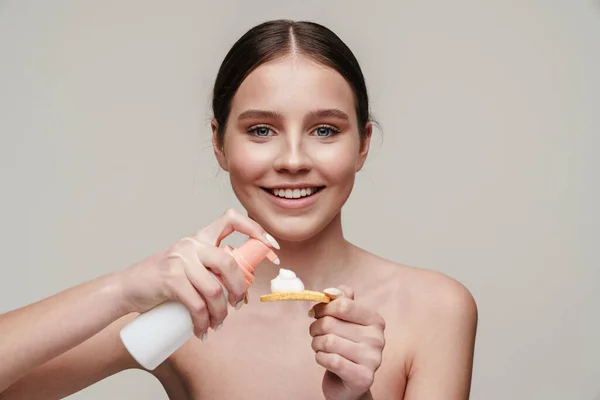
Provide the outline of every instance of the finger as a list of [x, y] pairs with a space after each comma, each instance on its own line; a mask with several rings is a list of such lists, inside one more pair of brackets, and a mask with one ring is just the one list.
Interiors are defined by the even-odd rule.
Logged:
[[333, 300], [343, 296], [349, 297], [350, 299], [354, 299], [354, 290], [349, 287], [341, 285], [337, 288], [328, 288], [323, 291], [325, 294]]
[[344, 295], [344, 292], [337, 288], [328, 288], [323, 291], [330, 299], [334, 300]]
[[314, 306], [314, 314], [315, 318], [320, 318], [326, 316], [330, 316], [349, 322], [366, 326], [371, 325], [379, 325], [381, 318], [378, 314], [366, 308], [359, 305], [353, 300], [345, 296], [343, 296], [328, 303], [320, 303]]
[[187, 265], [185, 272], [188, 279], [203, 298], [207, 306], [210, 318], [210, 326], [214, 329], [218, 329], [228, 314], [227, 308], [227, 304], [222, 286], [219, 283], [210, 273], [199, 259], [199, 251], [204, 253], [204, 251], [191, 244], [180, 250]]
[[317, 352], [321, 351], [327, 353], [333, 353], [338, 354], [344, 358], [358, 364], [362, 362], [361, 353], [365, 353], [367, 349], [360, 344], [334, 334], [326, 334], [324, 335], [320, 335], [313, 338], [311, 345], [314, 351]]
[[338, 289], [343, 292], [344, 296], [354, 300], [354, 295], [355, 297], [354, 291], [352, 288], [344, 285], [340, 285], [339, 287], [338, 285]]
[[358, 342], [363, 336], [362, 332], [366, 327], [341, 320], [331, 316], [324, 316], [314, 321], [309, 328], [309, 333], [311, 337], [332, 333], [353, 341]]
[[369, 342], [373, 336], [377, 336], [374, 328], [370, 326], [365, 326], [348, 322], [329, 316], [325, 316], [314, 321], [309, 328], [309, 333], [311, 337], [329, 334], [334, 334], [349, 340], [356, 342]]
[[267, 246], [279, 249], [280, 247], [276, 240], [270, 235], [257, 223], [246, 216], [233, 209], [229, 209], [222, 215], [209, 225], [198, 232], [195, 236], [198, 240], [205, 241], [218, 247], [223, 239], [235, 231], [242, 233], [250, 237], [260, 240]]
[[227, 290], [229, 303], [237, 308], [240, 303], [244, 298], [248, 289], [245, 276], [235, 260], [232, 256], [222, 249], [210, 246], [206, 246], [200, 250], [198, 255], [202, 263], [215, 274], [216, 274]]
[[351, 341], [362, 344], [379, 351], [383, 350], [386, 343], [384, 330], [377, 326], [364, 326], [343, 321], [330, 316], [325, 316], [313, 322], [309, 328], [309, 334], [314, 337], [330, 334], [333, 334]]
[[370, 388], [373, 383], [374, 379], [374, 372], [367, 367], [353, 362], [335, 353], [330, 353], [318, 351], [315, 356], [317, 363], [343, 380], [345, 384], [350, 390], [359, 391]]
[[173, 280], [171, 287], [172, 297], [177, 301], [183, 304], [189, 311], [194, 327], [194, 333], [197, 337], [201, 337], [208, 329], [210, 325], [210, 317], [208, 309], [204, 300], [185, 275], [185, 259], [180, 253], [174, 253], [169, 256], [169, 263], [174, 264], [180, 264], [181, 276]]

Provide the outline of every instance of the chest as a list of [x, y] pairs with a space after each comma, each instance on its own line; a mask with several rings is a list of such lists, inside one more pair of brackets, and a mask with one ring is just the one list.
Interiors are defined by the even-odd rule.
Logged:
[[218, 332], [211, 331], [205, 342], [193, 339], [188, 342], [172, 357], [174, 366], [182, 377], [194, 399], [279, 399], [283, 398], [296, 399], [319, 398], [321, 394], [320, 388], [324, 370], [315, 361], [309, 333], [310, 319], [302, 312], [302, 319], [288, 321], [284, 324], [276, 324], [266, 319], [256, 319], [250, 323], [247, 319], [238, 315], [233, 315], [225, 321], [224, 327]]
[[[315, 354], [311, 346], [312, 338], [309, 333], [309, 327], [314, 320], [306, 316], [311, 303], [294, 303], [262, 304], [254, 302], [238, 313], [234, 311], [226, 320], [222, 329], [217, 332], [210, 331], [205, 343], [193, 338], [172, 356], [171, 361], [193, 399], [314, 399], [323, 397], [321, 387], [325, 369], [315, 362]], [[372, 389], [376, 399], [401, 399], [404, 390], [405, 376], [403, 356], [396, 350], [400, 343], [389, 339], [384, 354], [384, 361], [376, 375], [376, 382]]]

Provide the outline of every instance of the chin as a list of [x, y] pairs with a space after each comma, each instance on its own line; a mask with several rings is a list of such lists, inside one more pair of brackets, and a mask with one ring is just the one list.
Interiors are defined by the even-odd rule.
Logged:
[[289, 227], [275, 226], [271, 229], [266, 228], [278, 241], [289, 242], [302, 242], [306, 241], [310, 239], [320, 232], [315, 229], [306, 228], [298, 227]]
[[279, 240], [286, 242], [302, 242], [310, 239], [317, 235], [330, 223], [333, 218], [327, 218], [312, 216], [300, 216], [264, 215], [259, 216], [253, 215], [254, 219], [268, 232]]

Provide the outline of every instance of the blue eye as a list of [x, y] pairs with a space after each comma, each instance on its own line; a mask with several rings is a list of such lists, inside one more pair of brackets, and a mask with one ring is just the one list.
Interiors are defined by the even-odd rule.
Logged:
[[256, 126], [248, 129], [247, 132], [252, 134], [257, 137], [266, 137], [270, 136], [271, 132], [270, 128], [266, 126]]
[[333, 136], [338, 133], [340, 131], [330, 126], [320, 126], [314, 130], [315, 135], [319, 137], [329, 137]]

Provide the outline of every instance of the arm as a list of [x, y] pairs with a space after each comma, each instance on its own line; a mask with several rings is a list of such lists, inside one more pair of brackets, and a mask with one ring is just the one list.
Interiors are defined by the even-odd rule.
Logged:
[[436, 289], [434, 298], [426, 304], [427, 308], [420, 313], [423, 317], [417, 325], [418, 334], [416, 336], [415, 357], [410, 368], [405, 396], [405, 400], [432, 400], [436, 399], [457, 400], [467, 400], [470, 394], [470, 390], [477, 322], [477, 308], [474, 300], [469, 291], [457, 282], [444, 277]]
[[[268, 246], [272, 246], [272, 241], [258, 224], [234, 210], [229, 210], [211, 224], [190, 237], [183, 238], [169, 248], [125, 269], [80, 285], [33, 304], [0, 316], [0, 399], [31, 398], [55, 399], [64, 397], [114, 373], [138, 366], [121, 343], [118, 331], [133, 317], [132, 313], [145, 311], [168, 300], [174, 300], [183, 303], [189, 309], [197, 336], [219, 325], [227, 315], [227, 302], [221, 293], [223, 289], [209, 273], [209, 269], [220, 275], [229, 295], [229, 301], [232, 306], [242, 303], [247, 289], [245, 279], [234, 258], [224, 250], [217, 247], [223, 238], [236, 231], [261, 240]], [[170, 381], [166, 391], [183, 399], [184, 393], [166, 364], [154, 374], [164, 383]]]
[[[14, 383], [36, 368], [84, 342], [127, 313], [121, 287], [115, 275], [111, 274], [80, 285], [33, 304], [7, 313], [0, 316], [0, 359], [4, 360], [0, 365], [0, 394]], [[34, 375], [38, 375], [47, 372], [64, 369], [68, 361], [86, 352], [86, 363], [93, 366], [95, 360], [101, 363], [108, 363], [107, 356], [114, 353], [105, 351], [117, 347], [118, 333], [114, 327], [94, 338], [81, 347], [65, 354], [54, 362], [38, 370]], [[78, 362], [76, 375], [84, 372]], [[45, 379], [53, 377], [51, 372]], [[112, 368], [118, 367], [113, 364]]]
[[27, 373], [3, 392], [0, 392], [0, 400], [41, 399], [62, 399], [112, 375], [127, 369], [138, 368], [137, 364], [130, 356], [122, 344], [119, 337], [119, 330], [136, 315], [130, 314], [118, 320], [86, 341]]
[[[124, 347], [119, 336], [119, 331], [137, 316], [137, 313], [131, 313], [119, 319], [100, 332], [78, 346], [53, 359], [29, 373], [12, 385], [5, 391], [0, 393], [0, 400], [41, 399], [62, 399], [108, 377], [125, 370], [135, 368], [141, 368], [129, 354]], [[187, 400], [192, 398], [184, 381], [168, 360], [151, 372], [161, 383], [169, 399], [178, 400]]]

